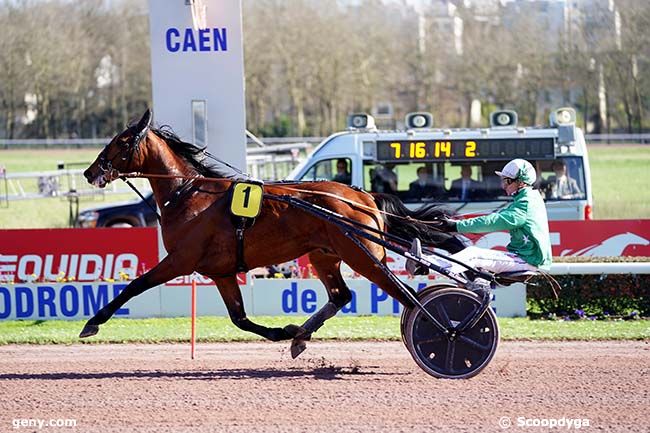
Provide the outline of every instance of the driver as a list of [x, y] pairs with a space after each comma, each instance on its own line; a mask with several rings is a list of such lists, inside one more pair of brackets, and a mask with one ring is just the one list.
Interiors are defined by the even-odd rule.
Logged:
[[[548, 270], [552, 261], [552, 256], [546, 210], [543, 199], [538, 191], [533, 191], [532, 186], [537, 178], [535, 170], [528, 161], [516, 158], [505, 165], [503, 169], [495, 172], [500, 178], [502, 187], [508, 195], [513, 197], [513, 202], [502, 210], [486, 215], [462, 220], [444, 219], [439, 222], [439, 229], [446, 232], [473, 233], [481, 233], [506, 230], [510, 233], [511, 239], [506, 252], [470, 246], [450, 257], [475, 268], [479, 268], [495, 273]], [[457, 274], [463, 273], [467, 269], [456, 263], [447, 261], [437, 256], [426, 255], [425, 259]], [[406, 270], [413, 275], [428, 273], [428, 269], [413, 260], [407, 260]], [[416, 238], [413, 242], [410, 252], [418, 257], [422, 256], [420, 241]]]

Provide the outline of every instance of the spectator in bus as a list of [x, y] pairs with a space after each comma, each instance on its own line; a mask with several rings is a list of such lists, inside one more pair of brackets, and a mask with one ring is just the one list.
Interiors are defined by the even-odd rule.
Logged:
[[444, 189], [435, 183], [432, 175], [429, 169], [424, 166], [422, 166], [417, 169], [417, 179], [409, 184], [408, 199], [419, 200], [427, 198], [442, 198], [444, 195]]
[[372, 191], [382, 193], [397, 194], [397, 174], [393, 170], [396, 164], [390, 163], [386, 163], [381, 167], [376, 169], [372, 181]]
[[457, 198], [461, 201], [468, 201], [480, 198], [484, 191], [483, 184], [471, 178], [472, 174], [471, 166], [467, 165], [463, 165], [461, 168], [461, 178], [453, 180], [449, 191], [449, 197]]
[[349, 185], [351, 185], [351, 174], [348, 168], [348, 161], [344, 158], [338, 159], [336, 164], [337, 172], [333, 179], [333, 181]]
[[547, 199], [570, 199], [579, 198], [583, 196], [582, 192], [578, 186], [576, 180], [568, 176], [566, 164], [562, 159], [557, 159], [552, 163], [551, 167], [555, 174], [550, 176], [543, 184], [545, 186], [546, 196]]

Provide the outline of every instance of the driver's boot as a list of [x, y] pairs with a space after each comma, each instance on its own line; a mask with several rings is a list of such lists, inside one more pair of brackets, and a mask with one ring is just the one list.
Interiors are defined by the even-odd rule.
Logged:
[[[409, 274], [413, 276], [418, 275], [428, 275], [429, 272], [429, 268], [412, 259], [407, 259], [406, 265], [406, 269]], [[417, 257], [422, 257], [422, 252], [421, 243], [419, 239], [415, 238], [412, 242], [409, 252], [413, 255]]]

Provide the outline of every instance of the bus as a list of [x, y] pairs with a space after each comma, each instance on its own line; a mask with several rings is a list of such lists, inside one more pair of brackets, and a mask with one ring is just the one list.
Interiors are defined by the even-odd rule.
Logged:
[[461, 215], [478, 215], [492, 212], [506, 206], [511, 199], [503, 191], [495, 171], [501, 169], [510, 159], [521, 158], [530, 161], [537, 170], [538, 178], [534, 186], [545, 199], [549, 220], [583, 220], [592, 218], [592, 191], [588, 156], [583, 131], [575, 125], [576, 115], [572, 108], [561, 108], [551, 112], [549, 125], [541, 127], [524, 127], [517, 125], [517, 112], [506, 110], [490, 113], [490, 127], [453, 129], [433, 127], [433, 115], [424, 112], [410, 113], [406, 116], [404, 130], [380, 130], [376, 128], [374, 118], [366, 113], [352, 114], [348, 117], [348, 129], [328, 137], [303, 161], [290, 174], [288, 179], [306, 181], [333, 180], [359, 187], [370, 192], [381, 192], [397, 195], [408, 207], [416, 207], [426, 203], [445, 203]]

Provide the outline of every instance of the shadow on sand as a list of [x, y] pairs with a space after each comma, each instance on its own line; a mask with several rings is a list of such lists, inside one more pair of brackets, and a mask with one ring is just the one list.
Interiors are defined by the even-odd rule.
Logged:
[[[311, 377], [322, 380], [334, 380], [341, 379], [345, 376], [388, 375], [393, 377], [396, 373], [372, 371], [364, 371], [360, 368], [355, 366], [350, 367], [322, 366], [312, 368], [277, 369], [273, 368], [263, 369], [225, 369], [206, 371], [208, 370], [175, 370], [171, 371], [151, 370], [120, 371], [106, 372], [58, 372], [36, 373], [0, 373], [0, 380], [85, 380], [108, 379], [170, 379], [197, 380], [234, 379], [253, 379], [296, 378]], [[366, 367], [365, 370], [369, 368], [374, 370], [379, 367]]]

